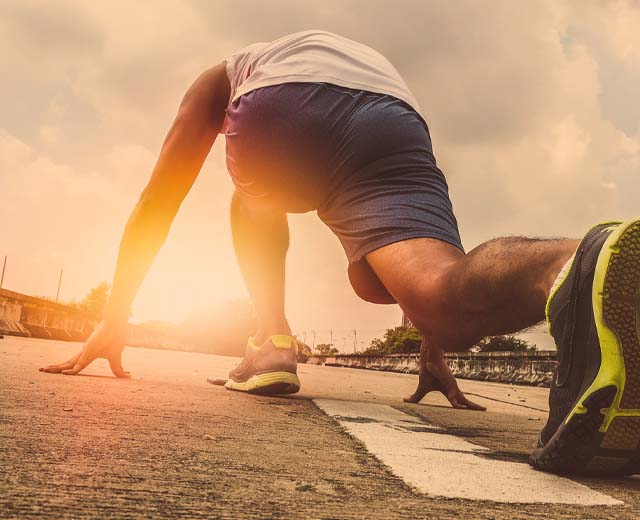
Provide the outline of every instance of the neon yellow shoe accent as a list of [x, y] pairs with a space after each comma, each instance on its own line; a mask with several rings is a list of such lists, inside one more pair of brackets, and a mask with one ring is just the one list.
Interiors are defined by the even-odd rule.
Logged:
[[258, 374], [253, 376], [246, 381], [242, 382], [237, 382], [230, 378], [224, 387], [230, 390], [255, 393], [276, 394], [290, 394], [298, 392], [301, 385], [297, 375], [289, 372], [268, 372], [270, 373]]
[[[271, 340], [271, 342], [275, 348], [284, 349], [289, 349], [293, 346], [297, 355], [298, 350], [298, 346], [295, 337], [287, 335], [274, 335], [266, 339], [265, 343]], [[255, 351], [259, 350], [262, 345], [258, 345], [255, 341], [255, 337], [251, 336], [248, 340], [248, 347]]]
[[618, 242], [629, 228], [638, 224], [638, 220], [632, 220], [621, 225], [613, 231], [604, 244], [596, 265], [592, 294], [592, 302], [596, 327], [601, 351], [601, 362], [599, 370], [594, 380], [581, 397], [579, 401], [566, 418], [565, 424], [576, 414], [587, 414], [587, 409], [584, 405], [584, 401], [595, 392], [609, 386], [616, 386], [616, 395], [610, 408], [601, 410], [605, 417], [599, 432], [606, 432], [616, 417], [640, 417], [640, 409], [621, 409], [620, 404], [624, 391], [626, 380], [626, 373], [622, 346], [621, 341], [614, 332], [607, 324], [604, 318], [604, 300], [603, 293], [607, 272], [612, 256], [620, 252]]
[[268, 338], [276, 348], [284, 349], [288, 349], [292, 347], [292, 344], [296, 345], [295, 337], [287, 335], [274, 335]]

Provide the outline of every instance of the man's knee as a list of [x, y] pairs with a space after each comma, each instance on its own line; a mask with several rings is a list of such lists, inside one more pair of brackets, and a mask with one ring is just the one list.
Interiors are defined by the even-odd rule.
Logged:
[[406, 307], [426, 316], [438, 314], [453, 305], [453, 293], [451, 285], [452, 275], [455, 271], [456, 261], [449, 261], [438, 264], [431, 264], [425, 271], [406, 269], [401, 275], [401, 279], [396, 282], [390, 291], [401, 306]]
[[451, 276], [455, 274], [454, 264], [449, 264], [432, 276], [419, 280], [407, 287], [401, 299], [398, 300], [407, 316], [416, 327], [432, 342], [437, 343], [444, 351], [462, 351], [469, 348], [482, 338], [476, 336], [476, 332], [469, 322], [469, 317], [465, 310], [467, 306], [462, 302], [458, 301], [454, 281]]
[[476, 324], [468, 313], [464, 303], [457, 300], [456, 292], [450, 287], [450, 282], [445, 275], [423, 284], [418, 284], [408, 301], [404, 302], [402, 306], [407, 316], [429, 341], [447, 352], [459, 352], [467, 350], [480, 341], [483, 337], [478, 335]]
[[418, 328], [425, 333], [430, 332], [433, 326], [447, 319], [450, 315], [449, 309], [451, 305], [445, 284], [443, 282], [443, 277], [441, 276], [432, 276], [420, 280], [416, 280], [411, 284], [404, 288], [402, 295], [396, 297], [407, 315]]

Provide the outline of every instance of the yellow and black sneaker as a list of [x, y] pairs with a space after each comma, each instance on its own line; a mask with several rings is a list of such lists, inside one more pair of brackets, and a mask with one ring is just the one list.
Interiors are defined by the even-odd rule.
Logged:
[[286, 335], [275, 335], [270, 337], [261, 345], [255, 345], [254, 338], [249, 338], [245, 356], [241, 363], [229, 373], [229, 380], [224, 385], [226, 389], [264, 395], [289, 394], [298, 392], [300, 388], [300, 383], [297, 373], [297, 344], [294, 337]]
[[561, 474], [626, 475], [640, 472], [640, 218], [629, 222], [601, 224], [590, 230], [580, 244], [566, 272], [551, 292], [547, 305], [547, 319], [558, 350], [558, 363], [549, 398], [550, 410], [548, 421], [541, 434], [537, 449], [531, 455], [530, 464], [539, 469]]

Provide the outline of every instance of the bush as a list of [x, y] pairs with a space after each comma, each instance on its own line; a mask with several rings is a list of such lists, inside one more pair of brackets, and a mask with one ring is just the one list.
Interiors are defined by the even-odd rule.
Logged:
[[319, 355], [326, 356], [331, 356], [339, 353], [338, 349], [332, 346], [334, 345], [330, 344], [319, 344], [316, 349]]
[[496, 336], [484, 338], [473, 348], [478, 352], [521, 352], [536, 351], [535, 347], [526, 341], [511, 335], [506, 336]]
[[298, 346], [298, 350], [297, 357], [299, 363], [305, 363], [312, 354], [311, 348], [295, 336]]
[[398, 353], [412, 353], [419, 352], [422, 339], [421, 333], [414, 327], [399, 326], [392, 329], [387, 329], [384, 339], [377, 338], [372, 341], [370, 347], [364, 351], [364, 354], [374, 355], [378, 355]]

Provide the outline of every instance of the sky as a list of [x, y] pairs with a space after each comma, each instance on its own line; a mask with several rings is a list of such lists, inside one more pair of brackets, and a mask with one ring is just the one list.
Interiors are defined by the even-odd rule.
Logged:
[[[407, 1], [190, 0], [176, 1], [0, 1], [0, 64], [2, 71], [0, 103], [0, 254], [9, 256], [3, 287], [24, 293], [55, 297], [60, 269], [64, 269], [61, 300], [80, 299], [98, 282], [111, 279], [123, 226], [149, 176], [163, 140], [185, 91], [198, 74], [246, 45], [306, 29], [325, 29], [372, 46], [390, 58], [418, 99], [429, 124], [438, 163], [446, 175], [466, 250], [498, 235], [580, 236], [597, 221], [630, 218], [640, 212], [640, 3], [631, 1], [529, 2], [463, 0]], [[225, 167], [223, 136], [219, 137], [134, 305], [134, 320], [177, 320], [223, 301], [248, 297], [233, 255], [228, 217], [232, 185]], [[318, 331], [317, 344], [333, 329], [336, 343], [353, 341], [348, 331], [358, 329], [363, 340], [399, 323], [402, 314], [397, 306], [377, 306], [360, 301], [350, 288], [346, 273], [347, 262], [339, 243], [314, 213], [290, 216], [291, 244], [287, 262], [287, 312], [294, 331]]]

